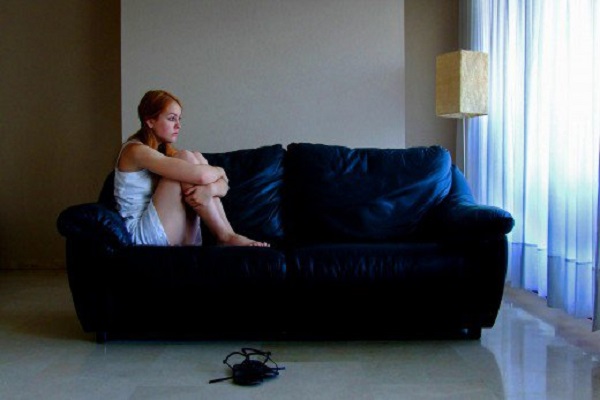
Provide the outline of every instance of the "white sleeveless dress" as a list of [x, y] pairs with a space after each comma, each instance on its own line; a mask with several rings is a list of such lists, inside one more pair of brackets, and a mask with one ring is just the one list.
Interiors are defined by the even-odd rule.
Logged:
[[[168, 246], [169, 242], [163, 226], [160, 220], [155, 207], [152, 201], [152, 195], [154, 191], [152, 176], [150, 172], [146, 169], [133, 172], [126, 172], [120, 171], [115, 165], [114, 195], [117, 205], [117, 209], [120, 214], [125, 220], [126, 227], [136, 245], [149, 245]], [[128, 145], [134, 143], [142, 143], [138, 141], [130, 141], [123, 144], [117, 160], [117, 166], [123, 149]]]

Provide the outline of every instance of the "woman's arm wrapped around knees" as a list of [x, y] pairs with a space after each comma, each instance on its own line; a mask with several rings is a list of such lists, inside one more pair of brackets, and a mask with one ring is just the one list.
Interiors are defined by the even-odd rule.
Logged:
[[[228, 189], [227, 184], [229, 180], [223, 168], [215, 166], [211, 166], [206, 159], [199, 151], [180, 150], [174, 157], [188, 162], [194, 166], [206, 169], [208, 172], [203, 175], [203, 182], [198, 182], [194, 183], [190, 181], [182, 181], [181, 186], [185, 197], [186, 196], [192, 193], [196, 186], [208, 186], [218, 183], [218, 187], [211, 189], [217, 193], [225, 191], [221, 196], [217, 195], [212, 197], [223, 197]], [[222, 181], [226, 184], [224, 186], [221, 181]]]

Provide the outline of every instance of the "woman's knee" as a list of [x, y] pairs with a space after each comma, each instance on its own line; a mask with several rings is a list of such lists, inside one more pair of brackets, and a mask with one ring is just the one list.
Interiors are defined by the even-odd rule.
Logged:
[[208, 165], [208, 161], [206, 159], [200, 152], [187, 150], [179, 150], [175, 155], [174, 157], [179, 158], [194, 164], [199, 164]]
[[194, 152], [187, 150], [180, 150], [173, 156], [176, 158], [181, 159], [194, 164], [200, 164], [200, 163]]

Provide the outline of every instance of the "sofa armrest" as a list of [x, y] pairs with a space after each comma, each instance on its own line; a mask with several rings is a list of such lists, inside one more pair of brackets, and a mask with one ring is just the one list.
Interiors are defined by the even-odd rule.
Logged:
[[125, 246], [131, 245], [132, 241], [129, 233], [126, 228], [123, 218], [116, 212], [99, 203], [87, 203], [69, 207], [60, 213], [57, 222], [57, 226], [59, 233], [68, 239], [89, 240], [94, 241], [100, 244], [108, 250], [115, 250]]
[[432, 209], [426, 218], [422, 227], [422, 233], [433, 234], [437, 237], [441, 236], [457, 238], [466, 237], [476, 237], [480, 238], [495, 237], [510, 233], [514, 226], [514, 219], [510, 213], [498, 207], [477, 204], [463, 174], [453, 165], [452, 170], [452, 186], [448, 195], [442, 202]]
[[443, 204], [435, 213], [437, 217], [434, 221], [430, 221], [430, 225], [433, 222], [441, 232], [439, 233], [466, 236], [495, 236], [509, 234], [515, 224], [511, 214], [500, 208], [491, 206], [463, 203]]

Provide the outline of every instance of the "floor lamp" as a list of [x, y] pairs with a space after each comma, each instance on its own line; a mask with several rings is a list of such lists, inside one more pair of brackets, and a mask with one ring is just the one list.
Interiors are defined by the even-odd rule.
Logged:
[[467, 140], [466, 119], [487, 114], [488, 104], [488, 54], [481, 52], [461, 50], [436, 56], [436, 115], [440, 117], [462, 119], [463, 157], [463, 172], [466, 176], [467, 165], [466, 146]]

